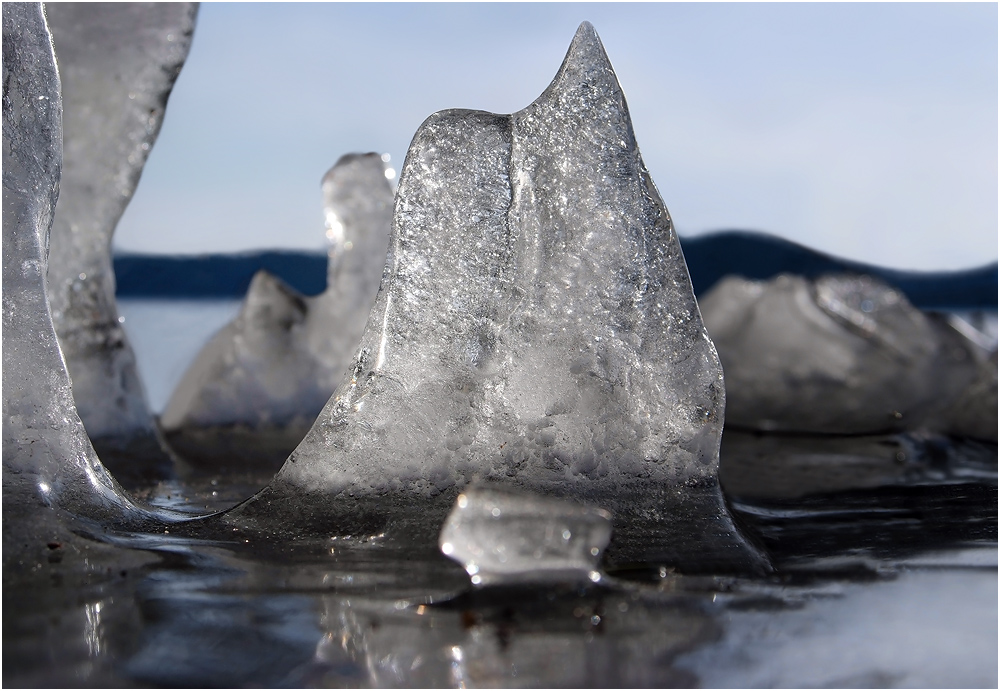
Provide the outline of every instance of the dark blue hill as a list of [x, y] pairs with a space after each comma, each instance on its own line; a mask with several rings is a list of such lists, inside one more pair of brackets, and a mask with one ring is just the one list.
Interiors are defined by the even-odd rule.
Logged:
[[120, 298], [199, 299], [240, 298], [244, 296], [254, 274], [262, 268], [277, 276], [303, 294], [314, 295], [323, 291], [326, 286], [327, 257], [325, 253], [284, 251], [260, 251], [251, 253], [197, 255], [193, 256], [125, 254], [115, 255], [113, 261], [116, 278], [116, 295]]
[[[854, 272], [876, 276], [902, 290], [914, 305], [926, 309], [993, 307], [997, 306], [998, 266], [996, 262], [970, 270], [939, 272], [900, 271], [837, 258], [767, 234], [743, 231], [723, 231], [693, 238], [680, 238], [696, 294], [702, 295], [724, 276], [734, 274], [753, 279], [765, 279], [784, 272], [813, 277], [832, 272]], [[321, 252], [262, 251], [249, 253], [187, 256], [123, 254], [114, 256], [118, 298], [200, 299], [239, 298], [244, 295], [254, 274], [261, 269], [266, 269], [303, 294], [314, 295], [325, 289], [327, 257]]]

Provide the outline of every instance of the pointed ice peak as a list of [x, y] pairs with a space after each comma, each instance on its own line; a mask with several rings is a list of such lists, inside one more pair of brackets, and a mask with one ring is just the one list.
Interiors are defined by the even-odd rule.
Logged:
[[260, 270], [254, 276], [248, 289], [246, 298], [240, 312], [240, 318], [264, 325], [275, 321], [287, 328], [293, 323], [301, 322], [304, 318], [306, 310], [304, 297], [276, 276], [265, 270]]
[[572, 64], [596, 66], [603, 64], [612, 66], [597, 31], [590, 22], [585, 21], [580, 24], [568, 49], [563, 65]]
[[[356, 289], [350, 283], [361, 283], [360, 289], [368, 297], [363, 300], [366, 307], [370, 306], [382, 274], [387, 246], [393, 199], [391, 180], [396, 172], [387, 165], [389, 156], [375, 153], [352, 153], [342, 156], [324, 176], [321, 182], [328, 249], [328, 291], [345, 298]], [[350, 275], [338, 279], [342, 271]]]
[[703, 326], [682, 255], [667, 212], [643, 164], [620, 86], [593, 27], [583, 24], [551, 86], [528, 107], [511, 115], [452, 109], [430, 116], [415, 134], [399, 179], [386, 272], [353, 364], [311, 430], [267, 490], [234, 510], [228, 520], [273, 520], [272, 510], [290, 507], [319, 526], [341, 530], [353, 521], [363, 531], [366, 516], [400, 512], [409, 520], [436, 520], [462, 489], [474, 483], [597, 503], [614, 512], [617, 524], [608, 559], [633, 562], [647, 558], [674, 560], [692, 569], [760, 565], [763, 558], [741, 537], [726, 510], [716, 477], [724, 398], [721, 367]]
[[609, 90], [619, 96], [621, 92], [612, 64], [594, 27], [588, 22], [583, 22], [578, 29], [569, 47], [563, 62], [555, 77], [541, 97], [536, 102], [542, 101], [558, 92], [583, 91], [593, 95]]

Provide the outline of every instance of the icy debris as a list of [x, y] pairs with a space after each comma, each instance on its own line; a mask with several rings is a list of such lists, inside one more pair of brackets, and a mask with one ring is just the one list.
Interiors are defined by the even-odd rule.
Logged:
[[[727, 423], [735, 427], [771, 431], [864, 434], [926, 427], [939, 429], [944, 411], [988, 369], [987, 354], [941, 319], [913, 308], [901, 292], [869, 276], [831, 275], [812, 280], [786, 274], [762, 283], [729, 276], [701, 300], [702, 314], [722, 360], [727, 386]], [[993, 429], [996, 416], [996, 386], [993, 374]]]
[[21, 543], [9, 550], [5, 540], [12, 535], [27, 541], [41, 520], [33, 510], [43, 506], [59, 507], [100, 519], [117, 514], [129, 504], [95, 453], [74, 406], [71, 387], [47, 305], [45, 282], [49, 230], [58, 192], [62, 147], [60, 86], [49, 33], [39, 4], [3, 3], [3, 27], [3, 387], [3, 476], [4, 558], [13, 558]]
[[57, 55], [63, 95], [64, 159], [60, 191], [51, 233], [48, 287], [53, 319], [71, 377], [76, 405], [96, 448], [117, 474], [164, 473], [171, 461], [159, 444], [130, 346], [115, 305], [115, 283], [110, 253], [112, 234], [135, 190], [144, 165], [159, 132], [170, 91], [189, 51], [197, 9], [197, 3], [49, 3], [45, 7]]
[[[186, 458], [203, 463], [218, 463], [230, 458], [238, 462], [272, 463], [277, 468], [305, 434], [345, 373], [363, 332], [385, 267], [393, 194], [384, 160], [378, 153], [344, 155], [324, 177], [322, 184], [329, 250], [328, 288], [316, 297], [304, 297], [269, 273], [260, 272], [254, 277], [239, 315], [206, 345], [182, 379], [161, 417], [161, 425], [171, 445]], [[250, 440], [256, 433], [267, 438], [271, 445], [239, 444], [239, 439]]]
[[534, 103], [511, 116], [455, 109], [431, 115], [416, 133], [400, 175], [386, 273], [351, 368], [315, 424], [268, 488], [230, 513], [228, 520], [273, 522], [283, 512], [294, 512], [296, 519], [339, 529], [369, 509], [374, 521], [415, 514], [439, 521], [463, 486], [479, 482], [583, 500], [612, 510], [617, 520], [609, 560], [666, 559], [690, 569], [744, 568], [762, 564], [760, 555], [740, 536], [725, 507], [716, 476], [725, 397], [721, 368], [701, 320], [671, 220], [641, 160], [622, 91], [594, 28], [582, 24], [554, 81]]
[[976, 376], [970, 384], [954, 399], [948, 405], [938, 425], [939, 430], [952, 435], [972, 437], [996, 442], [998, 437], [998, 371], [997, 350], [995, 346], [991, 354], [985, 358], [979, 358]]
[[470, 488], [459, 494], [439, 537], [439, 547], [443, 554], [463, 565], [475, 585], [503, 584], [529, 581], [577, 579], [597, 582], [602, 578], [596, 565], [611, 536], [611, 515], [606, 511], [559, 499], [478, 488]]

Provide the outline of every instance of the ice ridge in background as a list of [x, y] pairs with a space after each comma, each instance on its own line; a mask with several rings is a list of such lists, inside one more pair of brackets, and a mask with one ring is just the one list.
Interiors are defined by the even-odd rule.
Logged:
[[[765, 431], [831, 434], [867, 434], [919, 429], [996, 440], [996, 365], [989, 352], [961, 333], [942, 316], [917, 311], [899, 291], [869, 276], [829, 275], [813, 280], [785, 274], [768, 281], [750, 281], [734, 276], [722, 280], [699, 303], [726, 373], [728, 426]], [[992, 380], [992, 403], [988, 393]]]
[[58, 193], [62, 148], [60, 88], [51, 39], [40, 4], [3, 3], [3, 450], [3, 485], [4, 575], [34, 567], [34, 553], [56, 534], [63, 540], [75, 539], [60, 525], [55, 509], [63, 509], [110, 524], [133, 508], [95, 453], [73, 402], [73, 393], [50, 315], [46, 294], [49, 231]]
[[114, 4], [50, 3], [46, 10], [58, 59], [63, 99], [63, 165], [59, 196], [51, 233], [48, 290], [53, 320], [72, 381], [76, 407], [99, 454], [121, 480], [147, 474], [162, 476], [169, 474], [172, 461], [161, 445], [145, 397], [133, 354], [115, 304], [115, 279], [110, 255], [112, 235], [137, 186], [142, 169], [159, 132], [168, 98], [191, 45], [197, 11], [197, 3], [130, 3]]
[[696, 293], [700, 298], [728, 275], [754, 280], [767, 280], [782, 274], [792, 274], [815, 279], [827, 274], [850, 274], [871, 276], [902, 291], [911, 304], [921, 309], [951, 309], [996, 307], [998, 282], [997, 263], [964, 270], [946, 271], [906, 271], [838, 258], [784, 239], [758, 232], [727, 230], [680, 239]]
[[307, 432], [346, 371], [363, 332], [383, 273], [391, 219], [393, 195], [382, 156], [371, 153], [344, 155], [325, 176], [322, 183], [329, 249], [327, 289], [316, 297], [305, 297], [265, 271], [254, 276], [239, 314], [204, 347], [175, 390], [159, 421], [172, 447], [186, 459], [204, 465], [224, 463], [272, 465], [275, 470]]
[[760, 568], [764, 559], [738, 532], [724, 504], [716, 476], [725, 396], [718, 358], [703, 326], [671, 220], [640, 158], [623, 93], [593, 26], [582, 24], [554, 81], [532, 105], [510, 116], [467, 110], [442, 111], [429, 117], [416, 133], [400, 176], [386, 272], [352, 367], [312, 429], [268, 487], [230, 512], [227, 520], [278, 530], [288, 518], [326, 530], [363, 531], [391, 525], [436, 546], [438, 528], [459, 491], [472, 482], [588, 501], [615, 514], [615, 530], [607, 556], [617, 563], [662, 558], [692, 570]]

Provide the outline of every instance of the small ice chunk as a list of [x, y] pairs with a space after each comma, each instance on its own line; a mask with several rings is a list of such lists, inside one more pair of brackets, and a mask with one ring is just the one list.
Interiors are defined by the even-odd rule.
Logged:
[[113, 232], [134, 192], [161, 125], [170, 92], [189, 51], [197, 11], [197, 3], [47, 3], [46, 12], [58, 60], [63, 100], [64, 159], [59, 197], [52, 226], [47, 288], [54, 322], [72, 381], [77, 409], [99, 454], [120, 477], [147, 471], [161, 477], [172, 465], [167, 453], [161, 448], [137, 369], [135, 358], [117, 311], [111, 249]]
[[717, 347], [725, 372], [727, 392], [726, 424], [742, 428], [771, 431], [849, 434], [875, 433], [927, 427], [940, 430], [943, 412], [976, 378], [985, 355], [976, 354], [979, 348], [949, 325], [945, 319], [923, 313], [912, 306], [899, 290], [867, 275], [827, 275], [814, 280], [786, 274], [761, 283], [731, 276], [717, 284], [699, 303], [708, 329]]
[[440, 533], [439, 546], [443, 554], [463, 565], [475, 586], [532, 581], [568, 580], [573, 579], [599, 581], [598, 561], [611, 536], [611, 514], [603, 509], [587, 507], [568, 500], [471, 487], [460, 494]]

